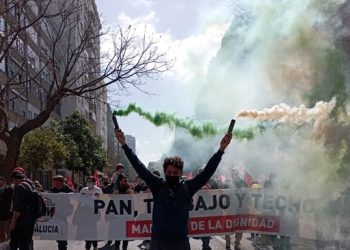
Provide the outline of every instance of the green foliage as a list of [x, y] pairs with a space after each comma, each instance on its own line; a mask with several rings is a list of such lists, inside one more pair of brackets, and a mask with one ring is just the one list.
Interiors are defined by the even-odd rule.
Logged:
[[19, 161], [28, 167], [29, 172], [34, 173], [38, 170], [47, 169], [54, 165], [58, 162], [64, 161], [69, 155], [69, 151], [63, 141], [58, 138], [61, 137], [52, 130], [48, 128], [39, 128], [28, 133], [24, 138], [21, 148], [19, 159]]
[[106, 165], [106, 153], [102, 146], [102, 141], [91, 126], [86, 118], [82, 116], [79, 112], [75, 111], [69, 116], [60, 122], [58, 126], [56, 124], [56, 130], [61, 130], [65, 141], [70, 151], [70, 155], [66, 161], [66, 168], [76, 171], [82, 171], [88, 174], [92, 171], [97, 169], [102, 170]]
[[72, 115], [68, 116], [60, 122], [52, 122], [48, 128], [40, 128], [32, 131], [25, 136], [21, 147], [21, 151], [19, 161], [27, 167], [32, 174], [38, 170], [62, 167], [63, 163], [68, 169], [76, 171], [82, 171], [87, 174], [96, 169], [102, 170], [106, 163], [106, 153], [102, 147], [102, 140], [96, 134], [86, 119], [76, 111]]

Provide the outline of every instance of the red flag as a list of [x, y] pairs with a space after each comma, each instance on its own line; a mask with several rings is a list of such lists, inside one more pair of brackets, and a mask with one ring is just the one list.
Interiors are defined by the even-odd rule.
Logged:
[[191, 173], [190, 171], [187, 175], [188, 180], [189, 179], [192, 179], [193, 177], [192, 171]]
[[219, 175], [217, 179], [219, 179], [217, 180], [223, 183], [226, 181], [226, 177], [223, 175], [220, 175], [220, 177]]
[[248, 171], [244, 170], [244, 180], [248, 187], [250, 187], [253, 180], [252, 176], [248, 173], [246, 172]]
[[66, 178], [68, 182], [68, 186], [75, 192], [76, 192], [76, 190], [72, 180], [68, 174], [66, 177]]
[[94, 176], [96, 180], [95, 186], [96, 185], [98, 187], [100, 187], [100, 184], [98, 175], [97, 170], [94, 172]]

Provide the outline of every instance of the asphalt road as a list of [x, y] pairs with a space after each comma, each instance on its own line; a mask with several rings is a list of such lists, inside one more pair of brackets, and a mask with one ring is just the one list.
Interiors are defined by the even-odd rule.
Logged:
[[[38, 241], [34, 241], [34, 250], [46, 250], [57, 249], [57, 243], [54, 241], [40, 240], [36, 240]], [[225, 241], [223, 237], [217, 236], [213, 236], [211, 242], [210, 240], [210, 245], [213, 250], [225, 250]], [[81, 241], [68, 241], [68, 250], [72, 250], [85, 249], [85, 243]], [[202, 244], [201, 240], [191, 239], [190, 240], [191, 250], [202, 250]], [[128, 249], [132, 250], [136, 250], [141, 249], [137, 246], [142, 242], [138, 240], [129, 242]], [[111, 248], [106, 246], [107, 241], [102, 241], [98, 243], [98, 249], [103, 250], [114, 250], [114, 244]], [[253, 249], [253, 248], [248, 240], [244, 239], [242, 241], [242, 249]], [[232, 243], [232, 250], [233, 250], [233, 239], [231, 239]]]
[[[298, 242], [292, 242], [291, 249], [296, 250], [316, 250], [315, 246], [315, 242], [311, 240], [303, 240], [299, 239]], [[57, 245], [56, 241], [40, 240], [36, 240], [34, 243], [34, 250], [48, 250], [57, 249]], [[225, 250], [225, 242], [224, 237], [217, 236], [213, 236], [210, 245], [213, 250]], [[243, 238], [241, 242], [241, 250], [257, 250], [252, 246], [252, 242], [247, 238], [251, 235], [246, 233], [247, 234], [243, 234]], [[85, 250], [85, 241], [68, 241], [68, 250], [79, 250], [77, 249]], [[201, 241], [190, 238], [191, 250], [202, 250]], [[107, 241], [102, 241], [98, 243], [98, 249], [103, 250], [114, 250], [114, 243], [109, 247], [106, 245]], [[134, 241], [130, 241], [128, 248], [130, 250], [137, 250], [141, 249], [137, 246], [142, 242], [139, 239]], [[325, 245], [322, 249], [325, 250], [335, 250], [337, 249], [334, 244]], [[4, 243], [0, 243], [0, 250], [6, 250]], [[231, 249], [234, 250], [233, 242], [235, 237], [231, 237]], [[259, 248], [265, 250], [272, 250], [271, 245], [267, 248]]]

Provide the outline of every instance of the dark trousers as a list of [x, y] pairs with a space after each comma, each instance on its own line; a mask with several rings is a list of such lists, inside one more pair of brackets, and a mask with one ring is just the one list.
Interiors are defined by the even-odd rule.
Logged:
[[[122, 250], [127, 250], [128, 245], [128, 241], [123, 241], [122, 246]], [[115, 241], [115, 250], [119, 250], [120, 246], [120, 242], [122, 241]]]
[[202, 249], [205, 250], [211, 250], [209, 243], [210, 245], [210, 241], [211, 237], [207, 236], [208, 237], [202, 237], [200, 238], [202, 242]]
[[171, 241], [167, 240], [155, 239], [151, 239], [151, 243], [150, 250], [191, 250], [188, 238], [187, 239], [181, 240]]
[[68, 242], [66, 241], [57, 241], [58, 246], [58, 250], [67, 250], [67, 248]]
[[34, 228], [34, 224], [30, 225], [16, 226], [11, 232], [10, 249], [13, 250], [18, 250], [16, 249], [23, 250], [33, 250], [33, 243], [32, 239]]
[[84, 241], [86, 242], [85, 247], [86, 249], [90, 249], [91, 248], [91, 244], [94, 248], [97, 248], [98, 244], [98, 241]]

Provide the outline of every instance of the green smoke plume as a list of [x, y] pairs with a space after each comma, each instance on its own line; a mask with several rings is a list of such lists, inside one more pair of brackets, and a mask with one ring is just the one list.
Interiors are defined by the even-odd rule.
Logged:
[[[133, 112], [137, 113], [139, 115], [152, 123], [156, 126], [161, 126], [165, 125], [171, 128], [181, 128], [185, 129], [194, 137], [200, 139], [205, 137], [217, 135], [224, 134], [227, 128], [217, 128], [213, 123], [209, 122], [204, 123], [200, 124], [196, 124], [193, 120], [187, 120], [176, 118], [174, 115], [163, 112], [157, 112], [154, 114], [152, 114], [143, 110], [139, 107], [134, 104], [130, 104], [126, 109], [121, 109], [113, 112], [113, 115], [120, 116], [126, 116]], [[246, 129], [234, 129], [234, 137], [239, 140], [245, 139], [250, 140], [254, 138], [254, 136], [258, 130], [254, 128], [250, 128]]]

